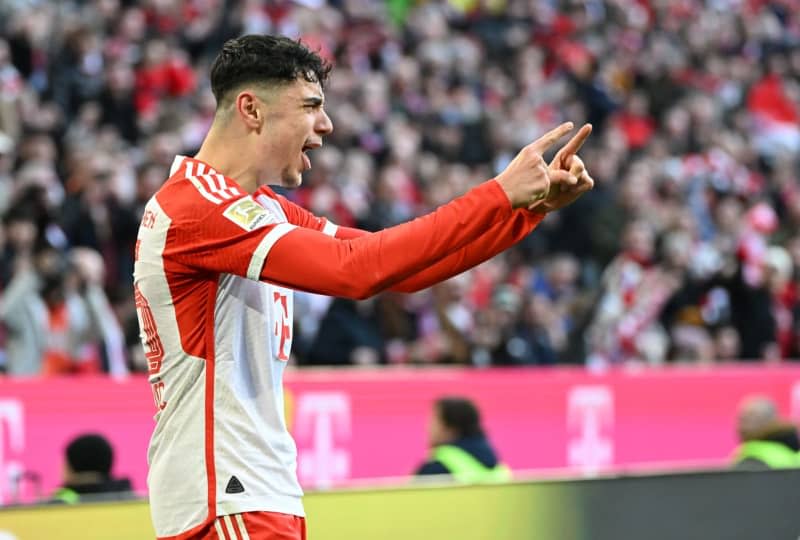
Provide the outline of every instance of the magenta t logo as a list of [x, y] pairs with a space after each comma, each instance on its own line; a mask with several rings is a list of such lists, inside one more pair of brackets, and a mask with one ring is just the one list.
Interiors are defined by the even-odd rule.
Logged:
[[23, 403], [18, 400], [0, 400], [0, 504], [15, 502], [18, 498], [17, 488], [20, 476], [24, 470], [23, 463], [12, 458], [22, 456], [25, 448], [25, 440], [23, 416]]
[[603, 467], [613, 463], [614, 447], [613, 437], [614, 411], [613, 394], [608, 386], [578, 386], [570, 389], [568, 396], [567, 420], [568, 426], [568, 440], [567, 444], [568, 464], [579, 468], [584, 475], [594, 475]]
[[351, 429], [351, 411], [348, 394], [341, 392], [313, 392], [300, 395], [297, 407], [295, 436], [298, 446], [298, 471], [301, 483], [308, 486], [323, 488], [331, 487], [336, 481], [350, 478], [350, 453], [348, 447], [336, 445], [349, 441]]

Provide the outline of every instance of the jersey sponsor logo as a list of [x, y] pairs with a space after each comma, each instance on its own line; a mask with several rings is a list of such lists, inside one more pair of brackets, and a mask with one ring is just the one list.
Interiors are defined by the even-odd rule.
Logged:
[[236, 476], [232, 476], [229, 480], [225, 489], [225, 493], [234, 494], [243, 493], [245, 490], [243, 486]]
[[268, 211], [263, 207], [254, 201], [251, 196], [246, 196], [233, 203], [224, 211], [223, 215], [228, 219], [243, 229], [249, 232], [272, 223], [276, 223], [277, 219]]

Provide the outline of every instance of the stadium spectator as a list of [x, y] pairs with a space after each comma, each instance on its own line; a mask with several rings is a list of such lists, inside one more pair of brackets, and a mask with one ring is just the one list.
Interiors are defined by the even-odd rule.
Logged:
[[432, 287], [425, 306], [417, 310], [417, 339], [412, 345], [411, 358], [420, 363], [461, 364], [470, 364], [472, 347], [474, 323], [471, 306], [467, 294], [468, 276], [461, 275]]
[[375, 299], [358, 302], [349, 299], [335, 298], [321, 321], [314, 340], [306, 354], [302, 365], [374, 365], [385, 362], [385, 345], [374, 313]]
[[479, 410], [473, 402], [463, 397], [443, 397], [435, 401], [430, 419], [429, 430], [430, 458], [415, 471], [416, 476], [441, 475], [451, 475], [456, 481], [464, 483], [477, 483], [509, 480], [511, 476], [510, 469], [501, 463], [497, 454], [489, 442], [482, 425]]
[[745, 441], [750, 440], [766, 429], [771, 424], [778, 419], [777, 405], [768, 397], [762, 396], [751, 396], [742, 401], [737, 416], [737, 433], [741, 441]]
[[734, 456], [736, 470], [755, 470], [793, 468], [800, 468], [800, 445], [797, 426], [790, 422], [776, 421], [756, 437], [743, 443], [736, 449]]
[[665, 362], [668, 344], [666, 334], [658, 321], [659, 314], [677, 286], [676, 280], [655, 263], [655, 240], [652, 226], [646, 221], [633, 221], [627, 226], [623, 235], [624, 250], [606, 269], [602, 279], [603, 295], [599, 302], [597, 314], [588, 331], [595, 362], [604, 363], [635, 361], [657, 364]]
[[551, 365], [557, 362], [559, 353], [565, 346], [564, 342], [567, 332], [551, 300], [546, 296], [538, 294], [526, 299], [518, 287], [508, 285], [494, 289], [492, 303], [477, 315], [473, 356], [473, 363], [477, 365]]
[[760, 396], [752, 396], [743, 401], [738, 412], [738, 432], [740, 444], [734, 452], [733, 459], [735, 468], [745, 470], [758, 470], [768, 468], [781, 468], [800, 467], [800, 445], [797, 426], [780, 419], [775, 404], [768, 398]]
[[[128, 373], [121, 329], [114, 318], [110, 304], [101, 286], [103, 270], [102, 259], [94, 252], [76, 248], [66, 255], [53, 248], [46, 247], [15, 258], [15, 268], [8, 287], [0, 296], [0, 316], [6, 326], [8, 347], [5, 368], [11, 375], [30, 376], [40, 374], [50, 375], [106, 372], [119, 377]], [[23, 227], [21, 223], [14, 223], [12, 228]]]
[[126, 478], [116, 478], [112, 476], [114, 453], [110, 442], [100, 434], [83, 434], [71, 440], [65, 450], [65, 457], [63, 485], [53, 494], [51, 502], [74, 504], [81, 502], [107, 500], [111, 499], [115, 500], [134, 497], [130, 480]]

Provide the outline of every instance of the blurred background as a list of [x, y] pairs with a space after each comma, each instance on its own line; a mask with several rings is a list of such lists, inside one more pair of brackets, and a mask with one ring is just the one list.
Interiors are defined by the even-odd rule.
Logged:
[[[142, 495], [152, 409], [131, 284], [134, 244], [144, 205], [166, 178], [174, 154], [193, 155], [211, 123], [215, 106], [206, 73], [223, 41], [247, 33], [278, 33], [301, 39], [335, 65], [324, 95], [335, 130], [315, 153], [302, 187], [285, 195], [341, 225], [378, 230], [422, 215], [502, 170], [520, 148], [562, 121], [591, 122], [595, 130], [581, 153], [597, 186], [570, 207], [550, 215], [518, 246], [467, 273], [415, 295], [385, 293], [363, 303], [298, 293], [287, 411], [300, 451], [299, 476], [311, 490], [411, 475], [428, 454], [427, 429], [432, 403], [443, 395], [466, 395], [480, 407], [488, 435], [503, 462], [535, 479], [554, 474], [583, 475], [730, 465], [736, 446], [747, 440], [736, 427], [756, 394], [768, 412], [753, 438], [775, 435], [797, 451], [795, 421], [800, 415], [800, 304], [800, 2], [793, 0], [7, 0], [0, 2], [0, 374], [0, 503], [30, 502], [48, 497], [59, 484], [66, 445], [80, 433], [103, 433], [115, 448], [115, 469]], [[384, 448], [391, 435], [407, 442]]]

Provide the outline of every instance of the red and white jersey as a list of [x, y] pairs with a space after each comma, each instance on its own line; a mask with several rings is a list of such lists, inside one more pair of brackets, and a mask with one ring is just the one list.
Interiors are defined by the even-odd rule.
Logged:
[[[175, 535], [201, 524], [209, 517], [258, 510], [303, 515], [302, 492], [296, 478], [296, 448], [284, 422], [282, 376], [290, 351], [292, 335], [292, 290], [257, 280], [274, 242], [293, 229], [277, 197], [266, 189], [251, 196], [231, 181], [197, 160], [177, 157], [170, 178], [146, 206], [138, 236], [134, 280], [135, 296], [149, 369], [149, 377], [157, 407], [156, 426], [150, 444], [148, 485], [154, 524], [159, 537]], [[335, 227], [319, 219], [316, 228], [333, 235]]]
[[416, 291], [459, 273], [495, 255], [526, 236], [541, 220], [543, 215], [512, 209], [499, 183], [488, 181], [425, 217], [376, 233], [340, 228], [262, 187], [251, 196], [233, 181], [196, 159], [178, 156], [167, 181], [146, 205], [136, 244], [134, 289], [142, 340], [149, 365], [149, 379], [157, 408], [155, 429], [150, 443], [148, 485], [153, 523], [159, 538], [173, 537], [210, 524], [216, 517], [251, 511], [268, 511], [302, 516], [301, 489], [296, 478], [296, 447], [285, 425], [282, 378], [292, 343], [293, 289], [360, 299], [388, 288], [399, 291]]

